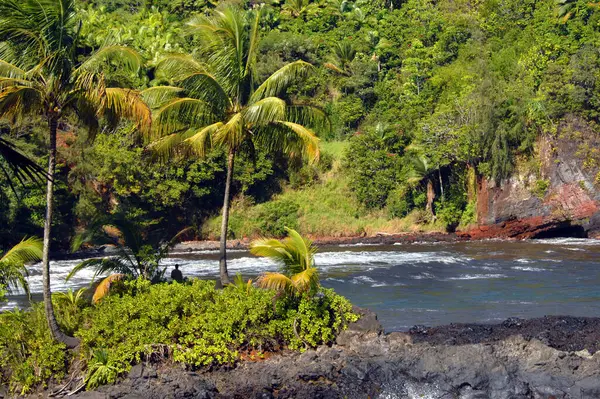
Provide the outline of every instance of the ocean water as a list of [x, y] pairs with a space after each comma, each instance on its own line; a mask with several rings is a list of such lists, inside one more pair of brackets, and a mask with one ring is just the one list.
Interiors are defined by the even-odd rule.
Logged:
[[[499, 322], [509, 317], [531, 318], [552, 315], [600, 316], [600, 241], [576, 239], [552, 239], [520, 242], [495, 240], [459, 243], [422, 243], [381, 246], [369, 245], [357, 245], [320, 248], [316, 258], [323, 286], [333, 288], [357, 305], [374, 310], [387, 331], [403, 331], [415, 325], [435, 326], [457, 322]], [[185, 276], [214, 279], [218, 276], [218, 254], [214, 251], [174, 253], [164, 261], [168, 274], [177, 262]], [[256, 258], [245, 251], [229, 251], [229, 268], [231, 274], [241, 273], [244, 278], [256, 277], [263, 272], [276, 270], [277, 266], [267, 259]], [[53, 291], [59, 291], [88, 285], [94, 276], [93, 271], [84, 271], [67, 283], [64, 277], [81, 260], [53, 261], [51, 267]], [[35, 298], [40, 299], [42, 278], [40, 264], [29, 266], [29, 284]], [[28, 305], [25, 296], [17, 293], [11, 296], [2, 309]]]

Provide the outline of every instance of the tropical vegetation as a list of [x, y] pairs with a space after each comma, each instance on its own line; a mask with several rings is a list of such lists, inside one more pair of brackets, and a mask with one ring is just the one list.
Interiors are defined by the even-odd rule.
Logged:
[[107, 87], [102, 69], [106, 62], [117, 61], [125, 68], [137, 73], [141, 65], [141, 59], [135, 51], [123, 46], [107, 46], [100, 49], [82, 63], [77, 57], [79, 28], [74, 0], [46, 1], [24, 1], [2, 0], [0, 4], [0, 38], [2, 45], [0, 49], [0, 117], [16, 123], [27, 116], [43, 119], [48, 129], [48, 159], [43, 258], [44, 301], [48, 320], [54, 338], [75, 347], [77, 341], [63, 334], [59, 329], [55, 319], [51, 298], [49, 263], [51, 227], [53, 218], [54, 182], [56, 163], [57, 130], [68, 114], [90, 129], [90, 140], [98, 129], [100, 119], [104, 118], [115, 124], [121, 117], [127, 117], [135, 120], [140, 130], [147, 129], [151, 118], [148, 108], [133, 90]]
[[42, 241], [34, 237], [23, 239], [20, 243], [14, 246], [0, 257], [0, 303], [5, 299], [3, 293], [13, 290], [22, 289], [29, 295], [29, 286], [26, 278], [28, 274], [25, 266], [27, 263], [41, 260], [42, 256]]
[[80, 376], [91, 390], [101, 384], [111, 383], [130, 370], [131, 366], [152, 357], [168, 359], [196, 368], [206, 368], [221, 365], [234, 365], [248, 353], [266, 353], [284, 347], [301, 350], [332, 342], [336, 336], [347, 324], [357, 319], [349, 302], [331, 290], [321, 289], [318, 296], [278, 296], [275, 291], [258, 288], [251, 284], [239, 289], [234, 284], [222, 289], [215, 289], [214, 281], [195, 280], [182, 284], [154, 284], [141, 278], [136, 280], [127, 280], [112, 288], [109, 295], [96, 305], [91, 305], [82, 292], [53, 295], [59, 327], [79, 339], [81, 343], [77, 353], [65, 351], [65, 345], [54, 340], [45, 319], [42, 304], [35, 304], [30, 311], [16, 310], [0, 314], [0, 383], [9, 385], [12, 392], [24, 394], [51, 381], [59, 382], [74, 361], [83, 362], [85, 375]]
[[[0, 314], [0, 382], [23, 394], [63, 377], [74, 360], [83, 360], [85, 375], [81, 380], [90, 388], [113, 381], [147, 356], [171, 352], [173, 360], [194, 368], [236, 363], [244, 351], [312, 347], [330, 341], [354, 317], [349, 302], [320, 286], [310, 236], [354, 236], [415, 230], [455, 230], [477, 222], [476, 199], [478, 184], [500, 185], [517, 173], [533, 177], [532, 195], [545, 196], [550, 182], [540, 173], [541, 142], [567, 140], [600, 185], [597, 130], [600, 122], [600, 6], [588, 0], [402, 0], [274, 0], [270, 1], [142, 0], [0, 0], [0, 251], [0, 296], [16, 286], [26, 287], [24, 263], [42, 258], [44, 304]], [[224, 290], [199, 280], [176, 285], [162, 282], [163, 259], [174, 242], [183, 238], [220, 240], [220, 276]], [[97, 289], [51, 293], [50, 254], [85, 245], [111, 244], [116, 255], [85, 261], [72, 271], [72, 276], [89, 267], [104, 278]], [[252, 253], [274, 259], [281, 267], [247, 284], [241, 276], [228, 286], [227, 243], [229, 239], [253, 240]]]
[[101, 300], [109, 291], [111, 284], [124, 279], [136, 279], [140, 278], [154, 282], [165, 281], [164, 275], [167, 269], [161, 263], [168, 255], [171, 248], [192, 229], [184, 229], [168, 240], [164, 240], [162, 230], [146, 231], [137, 224], [128, 220], [121, 215], [113, 215], [91, 223], [87, 230], [78, 234], [72, 245], [72, 250], [77, 251], [83, 244], [104, 245], [112, 245], [115, 249], [114, 254], [100, 258], [92, 258], [84, 260], [72, 269], [65, 279], [67, 281], [83, 270], [89, 268], [95, 271], [91, 284], [95, 281], [96, 277], [109, 274], [96, 286], [92, 300], [95, 304]]
[[282, 294], [311, 296], [315, 294], [319, 288], [319, 280], [318, 271], [314, 264], [314, 256], [317, 251], [316, 246], [308, 239], [303, 237], [296, 231], [286, 227], [288, 235], [284, 240], [270, 239], [260, 239], [253, 241], [250, 245], [250, 253], [257, 256], [268, 257], [281, 265], [281, 272], [268, 272], [261, 276], [257, 282], [260, 287], [274, 290]]
[[307, 75], [312, 67], [309, 63], [301, 60], [286, 64], [261, 82], [257, 75], [258, 51], [260, 44], [261, 11], [247, 12], [235, 6], [227, 6], [216, 11], [212, 17], [197, 15], [187, 22], [187, 28], [194, 37], [199, 46], [195, 50], [196, 57], [180, 54], [168, 56], [157, 65], [156, 74], [176, 82], [179, 87], [157, 86], [146, 90], [143, 95], [149, 102], [159, 107], [156, 117], [155, 129], [162, 137], [151, 145], [158, 153], [171, 154], [183, 144], [202, 157], [206, 155], [210, 146], [221, 146], [227, 155], [225, 188], [220, 239], [220, 274], [223, 285], [230, 283], [227, 268], [226, 248], [231, 188], [236, 154], [244, 151], [253, 154], [258, 150], [266, 152], [281, 151], [292, 157], [303, 157], [312, 162], [318, 159], [319, 149], [317, 136], [307, 126], [323, 126], [326, 116], [321, 110], [306, 104], [293, 104], [283, 98], [288, 88]]

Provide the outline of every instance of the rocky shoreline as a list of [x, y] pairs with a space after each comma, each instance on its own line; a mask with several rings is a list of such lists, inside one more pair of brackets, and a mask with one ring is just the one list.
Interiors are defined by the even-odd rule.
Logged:
[[80, 393], [71, 397], [93, 399], [122, 398], [299, 398], [416, 398], [509, 399], [528, 398], [539, 399], [564, 398], [587, 399], [600, 398], [600, 354], [599, 350], [600, 318], [550, 317], [530, 320], [510, 319], [499, 325], [459, 324], [433, 328], [416, 327], [407, 333], [396, 332], [385, 334], [374, 313], [362, 309], [363, 317], [339, 335], [334, 345], [321, 347], [301, 353], [283, 352], [259, 361], [244, 361], [234, 368], [208, 371], [190, 371], [169, 363], [148, 363], [135, 366], [123, 381], [116, 385], [102, 387], [96, 391]]

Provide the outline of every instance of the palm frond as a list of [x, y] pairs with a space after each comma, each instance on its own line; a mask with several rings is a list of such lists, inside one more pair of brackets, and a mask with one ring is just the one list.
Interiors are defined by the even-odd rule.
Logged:
[[258, 47], [259, 43], [260, 31], [260, 22], [262, 14], [262, 8], [259, 8], [256, 12], [255, 18], [251, 28], [250, 34], [248, 51], [245, 68], [245, 75], [249, 74], [255, 65]]
[[251, 242], [249, 249], [251, 254], [257, 256], [270, 258], [277, 262], [284, 264], [293, 261], [293, 257], [288, 251], [284, 243], [276, 239], [271, 239], [263, 238], [261, 239], [257, 239]]
[[326, 113], [318, 107], [310, 105], [300, 104], [302, 105], [292, 105], [287, 107], [285, 120], [296, 123], [309, 128], [321, 131], [330, 132], [332, 128], [331, 121]]
[[310, 163], [318, 162], [320, 156], [319, 141], [318, 137], [309, 129], [297, 123], [285, 121], [276, 121], [266, 129], [258, 129], [255, 133], [255, 141], [270, 151], [282, 151], [291, 156], [304, 157]]
[[26, 278], [28, 274], [24, 264], [29, 262], [38, 261], [42, 258], [42, 249], [43, 245], [41, 240], [31, 236], [30, 238], [24, 239], [18, 244], [13, 247], [0, 258], [0, 285], [3, 285], [10, 289], [18, 287], [22, 287], [29, 297], [29, 287]]
[[[49, 177], [44, 169], [36, 163], [36, 162], [20, 152], [13, 143], [0, 137], [0, 158], [4, 159], [8, 166], [16, 177], [21, 181], [27, 180], [38, 181], [41, 179], [49, 179]], [[8, 172], [3, 169], [8, 180], [10, 183], [10, 176], [8, 176]]]
[[192, 127], [197, 126], [203, 126], [214, 121], [214, 116], [211, 105], [202, 100], [187, 97], [185, 98], [178, 98], [171, 101], [162, 107], [158, 112], [155, 119], [155, 131], [158, 136], [161, 136]]
[[138, 72], [143, 64], [143, 60], [140, 54], [132, 48], [124, 46], [110, 45], [112, 46], [105, 46], [94, 53], [81, 64], [74, 74], [76, 78], [80, 72], [99, 73], [104, 69], [106, 63], [118, 64], [120, 68], [123, 68], [130, 72]]
[[125, 278], [125, 274], [112, 274], [102, 280], [100, 284], [97, 286], [93, 296], [92, 301], [95, 304], [99, 303], [110, 291], [111, 284], [117, 281], [121, 281]]
[[104, 113], [108, 112], [114, 117], [118, 119], [127, 119], [136, 123], [138, 128], [142, 133], [146, 133], [150, 132], [152, 121], [152, 114], [150, 109], [141, 98], [138, 91], [119, 88], [107, 88], [105, 92]]
[[162, 160], [166, 160], [175, 155], [182, 155], [187, 153], [189, 148], [183, 142], [197, 134], [194, 130], [188, 130], [186, 131], [173, 133], [160, 138], [154, 141], [148, 145], [148, 149], [152, 152], [153, 156]]
[[294, 287], [296, 291], [300, 294], [314, 292], [318, 291], [319, 285], [319, 278], [317, 269], [313, 267], [310, 267], [302, 271], [291, 276], [291, 280]]
[[182, 240], [181, 239], [191, 232], [194, 231], [194, 227], [186, 227], [178, 232], [168, 241], [162, 245], [160, 249], [158, 258], [159, 260], [165, 258], [172, 247]]
[[242, 111], [244, 119], [247, 123], [254, 125], [266, 125], [272, 122], [283, 119], [285, 118], [286, 110], [286, 105], [285, 101], [277, 97], [267, 97], [256, 102], [246, 108]]
[[203, 100], [212, 105], [215, 113], [231, 107], [231, 102], [228, 95], [215, 76], [207, 72], [200, 71], [189, 75], [180, 81], [179, 84], [181, 87], [185, 88], [189, 96]]
[[287, 266], [290, 272], [298, 273], [298, 272], [312, 267], [314, 260], [314, 256], [317, 251], [317, 249], [310, 240], [301, 236], [296, 230], [285, 227], [288, 235], [283, 242], [287, 250], [292, 256], [294, 260], [293, 264]]
[[244, 119], [242, 113], [240, 112], [235, 114], [224, 124], [214, 131], [213, 136], [213, 140], [216, 144], [224, 146], [228, 148], [238, 148], [242, 143], [244, 139]]
[[198, 61], [190, 55], [184, 54], [171, 54], [159, 62], [156, 68], [156, 72], [157, 76], [165, 78], [177, 83], [182, 81], [192, 75], [199, 73], [207, 73], [207, 69], [206, 66]]
[[26, 86], [10, 86], [0, 92], [0, 118], [4, 117], [13, 120], [18, 119], [24, 115], [41, 106], [41, 97], [39, 92], [34, 88]]
[[192, 136], [185, 140], [197, 155], [203, 158], [212, 144], [212, 138], [215, 134], [220, 129], [224, 126], [222, 122], [218, 122], [202, 128], [198, 131]]
[[252, 96], [252, 102], [255, 102], [263, 98], [268, 97], [277, 96], [281, 94], [293, 83], [302, 78], [306, 77], [313, 68], [312, 64], [300, 60], [288, 64], [278, 70], [265, 80], [255, 91]]
[[34, 237], [29, 237], [31, 238], [24, 239], [18, 244], [13, 247], [0, 258], [0, 264], [5, 262], [9, 263], [24, 264], [30, 262], [42, 260], [42, 250], [43, 244], [41, 239]]
[[178, 87], [170, 86], [156, 86], [143, 90], [140, 94], [141, 98], [145, 101], [148, 106], [152, 108], [157, 108], [162, 106], [169, 101], [179, 97], [184, 91], [184, 89]]
[[264, 289], [271, 289], [280, 292], [288, 291], [293, 287], [293, 283], [291, 279], [283, 274], [271, 272], [267, 272], [258, 278], [257, 282], [258, 286]]
[[0, 76], [5, 78], [22, 79], [26, 76], [26, 71], [8, 62], [4, 61], [0, 58]]
[[109, 273], [117, 273], [131, 276], [135, 276], [135, 270], [125, 262], [125, 260], [119, 257], [109, 257], [105, 258], [97, 258], [84, 260], [73, 268], [64, 280], [68, 281], [83, 270], [88, 269], [94, 269], [94, 276], [92, 280], [92, 284], [97, 276]]

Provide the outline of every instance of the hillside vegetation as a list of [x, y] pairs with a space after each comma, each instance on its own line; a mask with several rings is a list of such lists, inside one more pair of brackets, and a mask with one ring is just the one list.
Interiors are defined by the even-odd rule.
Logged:
[[[320, 108], [328, 115], [329, 126], [316, 129], [323, 150], [319, 164], [311, 165], [262, 148], [238, 153], [233, 188], [234, 204], [229, 236], [238, 238], [266, 234], [282, 235], [284, 223], [307, 234], [337, 236], [415, 229], [444, 229], [475, 222], [473, 196], [476, 178], [487, 177], [498, 183], [513, 173], [517, 164], [527, 165], [535, 173], [536, 142], [541, 135], [553, 136], [562, 119], [574, 114], [596, 131], [600, 107], [599, 66], [600, 13], [596, 5], [585, 0], [538, 1], [532, 0], [418, 0], [396, 1], [291, 0], [266, 2], [234, 1], [260, 14], [260, 43], [255, 74], [259, 82], [287, 63], [302, 60], [315, 66], [305, 80], [288, 88], [283, 98]], [[197, 227], [197, 239], [218, 236], [217, 224], [224, 191], [226, 153], [215, 146], [203, 159], [190, 154], [158, 160], [130, 122], [104, 126], [92, 141], [73, 115], [59, 126], [54, 243], [66, 250], [75, 232], [105, 214], [123, 214], [150, 230], [161, 227], [171, 235], [187, 226]], [[210, 14], [225, 3], [201, 0], [161, 1], [79, 0], [76, 12], [82, 20], [78, 56], [82, 59], [105, 44], [121, 44], [140, 51], [146, 64], [138, 73], [126, 72], [115, 64], [104, 72], [108, 84], [142, 89], [171, 83], [155, 69], [167, 54], [195, 52], [198, 42], [188, 34], [188, 22], [195, 14]], [[0, 175], [0, 241], [4, 247], [18, 242], [23, 236], [41, 235], [44, 219], [45, 196], [38, 185], [12, 178], [13, 191], [6, 176]], [[43, 125], [35, 117], [20, 121], [0, 120], [0, 134], [44, 165], [47, 159]]]

